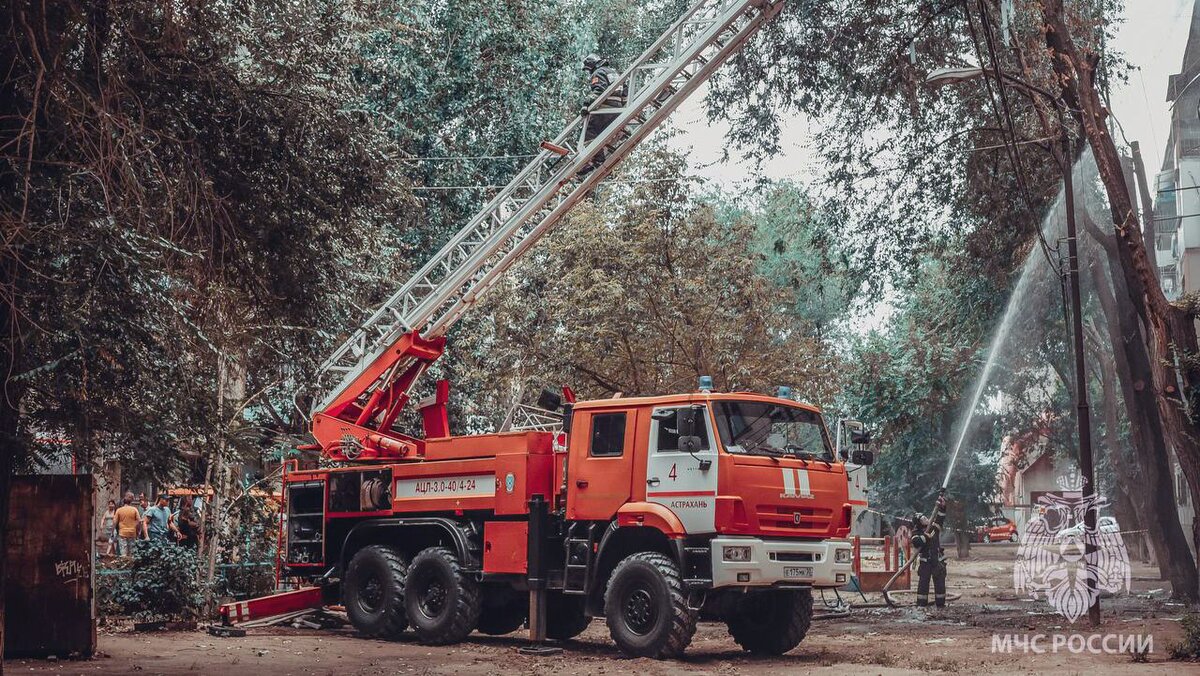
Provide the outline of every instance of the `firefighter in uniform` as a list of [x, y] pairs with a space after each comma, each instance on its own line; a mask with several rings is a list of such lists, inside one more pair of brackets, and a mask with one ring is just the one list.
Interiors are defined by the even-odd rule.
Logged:
[[946, 577], [947, 569], [944, 551], [940, 542], [940, 536], [946, 513], [944, 496], [938, 496], [935, 511], [932, 519], [922, 514], [916, 514], [913, 519], [913, 534], [911, 542], [919, 557], [917, 599], [916, 606], [921, 607], [927, 606], [930, 583], [932, 579], [935, 593], [935, 606], [940, 609], [946, 606]]
[[[589, 78], [589, 88], [594, 98], [605, 92], [620, 75], [617, 71], [608, 65], [608, 60], [596, 54], [588, 54], [583, 61], [583, 69]], [[584, 144], [589, 143], [600, 134], [618, 117], [618, 113], [588, 113], [589, 105], [585, 105], [580, 113], [587, 118], [584, 136]], [[622, 87], [599, 103], [599, 108], [612, 109], [625, 107], [627, 93], [626, 88]], [[609, 151], [606, 147], [581, 169], [579, 175], [585, 175], [603, 163]]]

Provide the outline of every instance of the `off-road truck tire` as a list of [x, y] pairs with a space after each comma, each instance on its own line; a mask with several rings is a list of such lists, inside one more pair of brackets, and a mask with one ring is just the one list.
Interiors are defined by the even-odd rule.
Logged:
[[461, 565], [455, 553], [443, 547], [432, 547], [421, 551], [411, 560], [406, 581], [405, 606], [409, 623], [420, 642], [429, 645], [446, 645], [461, 642], [477, 627], [481, 609], [481, 596], [478, 583], [463, 573]]
[[697, 612], [689, 608], [679, 568], [670, 558], [660, 553], [643, 552], [628, 556], [617, 565], [609, 579], [604, 599], [606, 620], [613, 640], [624, 653], [636, 657], [670, 658], [682, 655], [695, 633], [698, 616]]
[[351, 559], [343, 585], [343, 599], [350, 622], [359, 632], [367, 636], [393, 639], [398, 637], [408, 626], [404, 600], [408, 562], [400, 552], [385, 545], [369, 545], [359, 550]]
[[813, 598], [810, 590], [770, 590], [748, 593], [737, 601], [731, 614], [725, 618], [731, 636], [744, 650], [761, 655], [781, 655], [795, 648], [804, 638], [811, 624], [813, 613]]

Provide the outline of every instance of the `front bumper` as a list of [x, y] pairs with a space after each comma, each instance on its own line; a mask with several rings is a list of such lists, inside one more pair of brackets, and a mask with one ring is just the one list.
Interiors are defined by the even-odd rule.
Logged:
[[[751, 537], [718, 537], [711, 540], [712, 588], [731, 586], [782, 586], [791, 585], [817, 587], [839, 587], [848, 583], [852, 574], [851, 545], [848, 541], [836, 540], [817, 542], [782, 540], [767, 540]], [[724, 553], [727, 547], [749, 547], [749, 557], [743, 561], [726, 560]], [[837, 550], [845, 550], [839, 563]]]

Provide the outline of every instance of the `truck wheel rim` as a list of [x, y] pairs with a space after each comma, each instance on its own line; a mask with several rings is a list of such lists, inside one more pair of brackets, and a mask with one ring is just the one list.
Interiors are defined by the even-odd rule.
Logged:
[[435, 580], [430, 583], [423, 594], [419, 604], [421, 610], [424, 615], [429, 618], [437, 618], [445, 607], [447, 594], [445, 586], [439, 581]]
[[635, 587], [627, 596], [622, 609], [626, 625], [635, 633], [639, 635], [646, 635], [654, 626], [657, 614], [651, 593], [643, 587]]
[[365, 581], [359, 596], [359, 604], [366, 612], [374, 612], [381, 606], [383, 597], [383, 587], [379, 579], [374, 576]]

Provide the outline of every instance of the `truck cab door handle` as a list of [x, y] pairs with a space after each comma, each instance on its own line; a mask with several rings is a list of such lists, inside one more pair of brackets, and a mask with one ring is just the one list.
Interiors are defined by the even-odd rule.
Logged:
[[583, 489], [581, 488], [586, 488], [589, 484], [590, 483], [586, 480], [580, 479], [575, 482], [577, 487]]
[[661, 482], [658, 477], [652, 477], [647, 479], [646, 483], [650, 486], [658, 486]]

